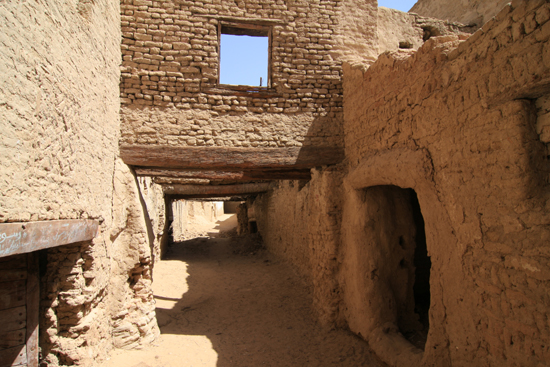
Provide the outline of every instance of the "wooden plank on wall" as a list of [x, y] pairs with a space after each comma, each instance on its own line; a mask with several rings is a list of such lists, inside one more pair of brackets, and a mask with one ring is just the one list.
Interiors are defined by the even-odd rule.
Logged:
[[5, 257], [0, 257], [0, 269], [6, 270], [17, 269], [26, 269], [27, 267], [27, 259], [26, 254], [22, 254], [20, 255], [16, 255]]
[[25, 328], [20, 330], [4, 331], [0, 331], [0, 350], [20, 346], [25, 344], [26, 336], [26, 332]]
[[0, 310], [21, 306], [25, 305], [26, 301], [26, 284], [25, 279], [21, 281], [5, 282], [0, 283]]
[[39, 261], [38, 252], [28, 253], [28, 272], [26, 288], [27, 292], [26, 296], [27, 314], [26, 341], [26, 347], [27, 363], [28, 367], [38, 367], [39, 360], [38, 355], [39, 320], [39, 304], [40, 300], [39, 287]]
[[9, 281], [22, 280], [26, 279], [27, 275], [27, 270], [25, 269], [16, 269], [8, 270], [0, 269], [0, 282], [5, 282]]
[[17, 223], [0, 223], [0, 257], [31, 252], [47, 248], [54, 247], [77, 242], [88, 241], [94, 238], [97, 234], [99, 223], [95, 220], [56, 220], [52, 221], [48, 221]]
[[26, 326], [26, 306], [21, 306], [8, 309], [0, 310], [0, 323], [4, 331], [10, 331], [24, 329]]
[[120, 156], [127, 165], [147, 167], [178, 168], [216, 170], [259, 169], [269, 168], [274, 169], [307, 169], [319, 166], [336, 164], [341, 162], [344, 157], [343, 149], [336, 147], [299, 147], [277, 148], [246, 148], [224, 147], [185, 147], [134, 145], [121, 145], [120, 150]]
[[26, 350], [25, 345], [20, 346], [2, 350], [0, 350], [0, 367], [22, 366], [26, 366]]

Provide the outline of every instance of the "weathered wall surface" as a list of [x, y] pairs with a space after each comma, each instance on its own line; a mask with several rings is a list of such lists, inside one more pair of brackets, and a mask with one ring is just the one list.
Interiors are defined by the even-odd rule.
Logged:
[[110, 262], [109, 297], [106, 301], [109, 308], [112, 327], [112, 342], [115, 347], [128, 349], [135, 348], [148, 344], [159, 335], [159, 330], [156, 322], [155, 303], [151, 289], [153, 268], [157, 255], [155, 251], [158, 243], [155, 222], [159, 223], [158, 217], [151, 219], [150, 214], [155, 212], [146, 205], [151, 202], [151, 198], [154, 194], [148, 195], [141, 192], [137, 180], [125, 164], [117, 159], [117, 168], [113, 182], [114, 187], [113, 208], [113, 227], [109, 234], [109, 238], [112, 243], [109, 248]]
[[155, 183], [151, 177], [139, 177], [138, 181], [141, 197], [141, 202], [145, 215], [145, 219], [147, 226], [148, 241], [151, 248], [151, 254], [153, 258], [153, 264], [161, 259], [161, 247], [163, 246], [163, 242], [167, 240], [167, 220], [166, 216], [167, 212], [165, 205], [165, 200], [162, 186]]
[[[361, 12], [343, 12], [338, 7], [348, 2], [328, 1], [282, 1], [273, 3], [254, 0], [244, 2], [200, 1], [193, 2], [167, 1], [162, 2], [125, 0], [121, 5], [123, 40], [122, 44], [123, 70], [120, 88], [122, 99], [122, 144], [249, 147], [289, 147], [307, 145], [342, 146], [341, 126], [342, 108], [341, 60], [335, 60], [331, 54], [334, 48], [343, 49], [353, 37], [338, 38], [336, 28], [343, 14], [348, 18], [360, 19], [362, 25], [354, 27], [369, 39], [365, 47], [372, 47], [371, 54], [376, 55], [376, 6], [374, 1], [364, 2], [367, 17], [360, 17]], [[218, 86], [219, 56], [218, 25], [224, 21], [255, 23], [272, 28], [270, 89], [260, 92], [232, 91]], [[350, 27], [341, 27], [342, 33]]]
[[340, 191], [342, 175], [338, 170], [327, 169], [323, 170], [315, 170], [311, 181], [305, 186], [298, 181], [281, 181], [276, 189], [267, 194], [258, 196], [253, 205], [259, 231], [267, 249], [293, 264], [313, 287], [314, 307], [322, 324], [333, 326], [337, 321], [340, 298], [337, 284], [336, 271], [338, 267], [337, 254], [339, 243], [341, 210]]
[[1, 174], [0, 179], [0, 222], [31, 221], [82, 218], [97, 219], [100, 223], [100, 232], [93, 241], [48, 249], [42, 259], [43, 273], [41, 278], [42, 296], [40, 316], [40, 344], [43, 362], [49, 365], [89, 365], [105, 356], [112, 346], [134, 346], [152, 339], [157, 333], [150, 283], [151, 252], [135, 179], [127, 166], [117, 160], [120, 131], [119, 112], [120, 16], [119, 3], [111, 0], [90, 1], [5, 2], [0, 5], [0, 121]]
[[80, 1], [67, 4], [61, 1], [54, 1], [47, 4], [19, 3], [2, 3], [0, 10], [1, 35], [0, 78], [0, 151], [3, 158], [0, 164], [2, 174], [0, 182], [0, 222], [78, 218], [109, 218], [112, 192], [112, 177], [119, 133], [119, 98], [116, 92], [119, 75], [118, 65], [120, 59], [118, 2], [105, 0], [94, 2]]
[[[344, 264], [358, 261], [355, 255], [359, 249], [367, 252], [364, 263], [378, 251], [377, 247], [363, 248], [355, 240], [361, 228], [348, 227], [347, 219], [357, 218], [357, 192], [370, 186], [390, 185], [415, 189], [424, 216], [428, 250], [432, 262], [431, 281], [430, 327], [425, 352], [421, 354], [413, 349], [403, 353], [407, 347], [390, 326], [350, 323], [351, 329], [362, 334], [379, 354], [394, 365], [416, 359], [426, 365], [544, 365], [548, 359], [549, 326], [546, 321], [550, 302], [547, 291], [550, 279], [549, 258], [545, 240], [550, 234], [550, 218], [547, 214], [548, 198], [548, 162], [545, 143], [546, 105], [550, 82], [550, 55], [548, 46], [550, 34], [550, 4], [545, 1], [515, 1], [466, 41], [450, 36], [432, 39], [410, 57], [404, 52], [384, 55], [365, 73], [345, 67], [345, 128], [346, 154], [350, 171], [345, 180], [342, 247], [339, 257]], [[349, 300], [342, 309], [348, 321], [370, 318], [349, 309]], [[375, 278], [367, 278], [365, 289], [388, 288]], [[353, 284], [341, 283], [345, 297], [351, 294]], [[366, 265], [367, 275], [375, 270]]]
[[511, 0], [484, 1], [482, 0], [418, 0], [414, 6], [409, 11], [423, 16], [452, 21], [456, 21], [466, 24], [475, 24], [480, 27], [498, 13]]

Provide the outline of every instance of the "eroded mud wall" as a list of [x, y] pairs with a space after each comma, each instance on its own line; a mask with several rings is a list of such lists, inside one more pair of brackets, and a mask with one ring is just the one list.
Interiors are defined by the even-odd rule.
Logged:
[[[155, 335], [154, 309], [148, 285], [150, 254], [143, 214], [139, 206], [139, 194], [134, 176], [126, 166], [117, 160], [120, 131], [119, 115], [120, 13], [118, 2], [109, 0], [64, 2], [54, 0], [46, 2], [3, 2], [0, 6], [0, 131], [1, 172], [0, 187], [0, 222], [33, 221], [64, 219], [94, 219], [100, 223], [100, 230], [94, 240], [47, 250], [42, 256], [40, 328], [41, 357], [47, 365], [89, 365], [104, 358], [113, 345], [131, 345], [125, 341], [131, 339], [135, 346]], [[122, 320], [131, 320], [132, 329], [125, 328]]]
[[[550, 269], [545, 239], [550, 235], [550, 218], [547, 214], [549, 193], [545, 108], [550, 82], [549, 28], [550, 6], [546, 1], [516, 1], [502, 11], [480, 31], [465, 40], [450, 36], [431, 39], [412, 56], [402, 53], [384, 55], [365, 73], [345, 67], [345, 140], [349, 172], [345, 179], [343, 234], [341, 254], [344, 261], [354, 261], [353, 251], [358, 245], [354, 239], [365, 226], [347, 227], [346, 219], [357, 203], [357, 193], [372, 186], [389, 185], [415, 189], [425, 222], [427, 249], [432, 261], [431, 280], [430, 328], [424, 354], [396, 337], [391, 324], [379, 329], [367, 325], [361, 332], [378, 354], [393, 365], [403, 365], [405, 355], [423, 365], [542, 365], [548, 360], [549, 328], [546, 318], [550, 307], [548, 292]], [[369, 312], [357, 312], [346, 316], [353, 331], [360, 331], [354, 324], [357, 318], [368, 321]], [[363, 289], [377, 288], [384, 284], [367, 276]], [[372, 246], [363, 249], [372, 257], [380, 249]], [[344, 288], [345, 298], [353, 290]]]
[[312, 180], [307, 184], [297, 181], [281, 181], [276, 189], [267, 194], [258, 196], [253, 205], [259, 232], [267, 249], [293, 264], [313, 287], [314, 308], [323, 324], [333, 326], [337, 323], [339, 303], [340, 299], [336, 273], [338, 267], [337, 254], [340, 238], [341, 202], [341, 182], [342, 174], [336, 169], [326, 169], [322, 170], [314, 170]]

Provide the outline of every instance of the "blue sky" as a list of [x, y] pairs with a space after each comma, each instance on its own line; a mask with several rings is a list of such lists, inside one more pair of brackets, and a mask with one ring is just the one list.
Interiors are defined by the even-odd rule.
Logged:
[[266, 86], [267, 81], [268, 37], [257, 37], [229, 35], [221, 34], [221, 55], [220, 78], [220, 84], [226, 84], [259, 86], [261, 76], [263, 80], [262, 86]]
[[389, 8], [400, 10], [404, 12], [408, 12], [416, 2], [418, 0], [378, 0], [378, 4], [379, 6], [383, 6]]
[[[221, 54], [220, 77], [220, 83], [224, 84], [260, 86], [260, 76], [263, 82], [262, 86], [266, 87], [267, 83], [268, 67], [267, 63], [268, 57], [268, 37], [262, 37], [240, 36], [223, 34], [221, 36]], [[416, 0], [379, 0], [377, 5], [400, 10], [406, 12], [416, 3]]]

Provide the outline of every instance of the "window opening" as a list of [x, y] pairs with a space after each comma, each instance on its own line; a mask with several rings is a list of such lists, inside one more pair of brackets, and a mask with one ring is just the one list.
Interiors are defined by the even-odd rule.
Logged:
[[220, 24], [220, 59], [219, 84], [252, 86], [259, 87], [270, 87], [269, 68], [270, 28], [265, 26], [246, 24], [228, 24]]

